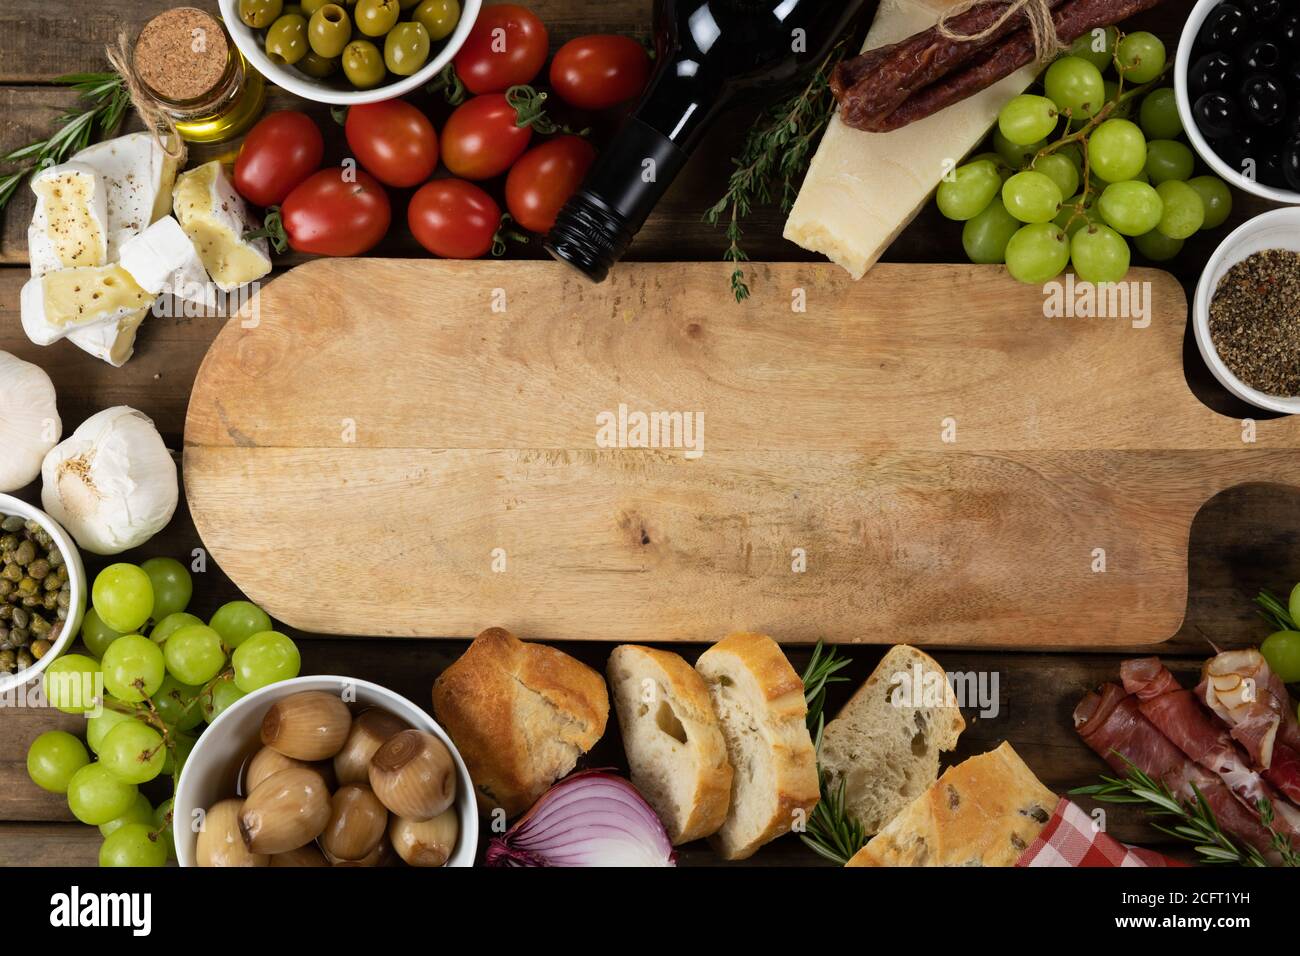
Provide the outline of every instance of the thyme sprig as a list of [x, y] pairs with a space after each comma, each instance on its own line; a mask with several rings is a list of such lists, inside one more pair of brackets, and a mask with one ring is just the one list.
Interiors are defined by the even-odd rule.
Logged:
[[[862, 824], [848, 812], [846, 805], [846, 780], [842, 780], [834, 789], [818, 763], [820, 799], [807, 820], [806, 829], [800, 836], [803, 842], [821, 856], [843, 866], [867, 841], [867, 835]], [[829, 684], [847, 681], [847, 677], [838, 673], [852, 661], [833, 647], [828, 649], [819, 639], [802, 677], [807, 708], [807, 722], [819, 760], [825, 722], [824, 711], [826, 689]]]
[[1297, 630], [1297, 626], [1289, 611], [1289, 607], [1277, 596], [1267, 589], [1262, 589], [1254, 601], [1260, 608], [1258, 613], [1276, 630]]
[[[1073, 789], [1071, 795], [1088, 796], [1105, 803], [1144, 805], [1147, 815], [1173, 821], [1167, 824], [1152, 822], [1155, 828], [1172, 837], [1191, 844], [1204, 863], [1257, 867], [1271, 866], [1257, 848], [1238, 843], [1222, 830], [1212, 810], [1199, 789], [1193, 785], [1194, 800], [1180, 801], [1167, 786], [1151, 777], [1126, 759], [1129, 769], [1125, 777], [1101, 776], [1101, 783]], [[1300, 866], [1300, 851], [1292, 847], [1290, 841], [1275, 829], [1272, 806], [1266, 798], [1256, 804], [1260, 822], [1269, 831], [1272, 844], [1284, 866]]]
[[729, 281], [736, 302], [744, 301], [750, 295], [743, 264], [750, 260], [742, 245], [743, 235], [742, 220], [751, 214], [755, 206], [771, 203], [777, 195], [782, 213], [790, 211], [818, 139], [834, 112], [835, 102], [829, 84], [831, 70], [843, 54], [847, 41], [841, 40], [821, 63], [801, 90], [765, 110], [748, 132], [739, 156], [733, 159], [733, 168], [725, 194], [704, 213], [704, 221], [715, 226], [724, 221], [728, 244], [722, 259], [736, 264]]
[[81, 103], [64, 111], [56, 121], [56, 129], [49, 137], [15, 149], [0, 157], [0, 166], [13, 166], [17, 168], [0, 175], [0, 210], [3, 210], [18, 188], [29, 176], [40, 169], [63, 162], [71, 155], [87, 147], [94, 137], [104, 138], [114, 135], [120, 126], [130, 105], [130, 98], [120, 75], [115, 72], [99, 73], [77, 73], [58, 77], [54, 82], [71, 87], [88, 106]]

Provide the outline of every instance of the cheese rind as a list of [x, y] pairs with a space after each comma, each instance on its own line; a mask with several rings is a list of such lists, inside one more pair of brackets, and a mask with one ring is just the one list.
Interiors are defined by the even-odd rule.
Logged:
[[33, 274], [38, 275], [64, 268], [103, 265], [108, 259], [109, 216], [106, 183], [95, 169], [85, 164], [72, 161], [41, 170], [32, 177], [30, 185], [37, 198], [35, 210], [28, 232], [28, 245]]
[[104, 324], [76, 329], [68, 333], [67, 339], [85, 352], [115, 367], [120, 367], [132, 357], [137, 333], [144, 319], [150, 313], [150, 307], [145, 307], [113, 323]]
[[121, 264], [143, 289], [156, 295], [165, 293], [202, 304], [209, 308], [215, 307], [216, 295], [196, 248], [175, 218], [169, 215], [158, 220], [141, 233], [126, 242], [122, 247]]
[[90, 146], [73, 156], [73, 161], [94, 168], [106, 183], [109, 228], [107, 262], [118, 261], [122, 245], [169, 211], [172, 191], [178, 168], [176, 160], [168, 156], [155, 136], [147, 132], [137, 132]]
[[219, 288], [227, 292], [267, 275], [272, 267], [267, 239], [245, 240], [243, 234], [254, 228], [246, 203], [235, 190], [224, 168], [219, 161], [212, 161], [179, 176], [173, 195], [173, 203], [177, 219], [196, 248], [205, 268]]
[[73, 268], [54, 271], [28, 280], [20, 294], [20, 309], [23, 328], [31, 341], [42, 346], [52, 344], [76, 329], [105, 324], [114, 324], [150, 307], [154, 297], [140, 287], [119, 264]]
[[[849, 128], [837, 115], [831, 119], [785, 225], [784, 237], [804, 248], [823, 254], [860, 279], [922, 208], [947, 171], [981, 141], [995, 121], [1002, 106], [1031, 83], [1039, 68], [1031, 64], [960, 102], [905, 127], [885, 133], [870, 133]], [[893, 43], [933, 26], [952, 0], [881, 0], [863, 48], [867, 50]]]

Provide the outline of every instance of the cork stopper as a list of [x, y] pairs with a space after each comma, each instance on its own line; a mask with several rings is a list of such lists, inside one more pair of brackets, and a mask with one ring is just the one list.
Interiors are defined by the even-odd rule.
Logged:
[[163, 12], [147, 22], [139, 35], [133, 52], [133, 67], [140, 80], [156, 98], [174, 103], [185, 103], [201, 100], [220, 88], [230, 60], [229, 42], [221, 23], [207, 12], [191, 7], [180, 7]]

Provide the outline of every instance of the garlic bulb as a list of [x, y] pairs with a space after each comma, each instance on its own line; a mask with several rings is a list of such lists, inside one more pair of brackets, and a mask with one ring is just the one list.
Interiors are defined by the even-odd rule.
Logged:
[[46, 455], [41, 469], [43, 478], [42, 502], [45, 510], [70, 532], [81, 547], [96, 554], [111, 555], [140, 545], [162, 529], [172, 517], [178, 502], [177, 469], [162, 439], [150, 418], [127, 406], [116, 406], [93, 415]]
[[45, 454], [60, 440], [62, 427], [57, 410], [54, 386], [44, 369], [0, 350], [0, 450], [0, 492], [10, 492], [24, 487], [39, 475]]

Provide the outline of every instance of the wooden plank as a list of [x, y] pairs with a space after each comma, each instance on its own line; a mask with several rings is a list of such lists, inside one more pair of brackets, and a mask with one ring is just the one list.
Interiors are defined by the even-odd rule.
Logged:
[[93, 867], [98, 865], [98, 853], [102, 840], [97, 829], [74, 823], [0, 823], [0, 867]]

